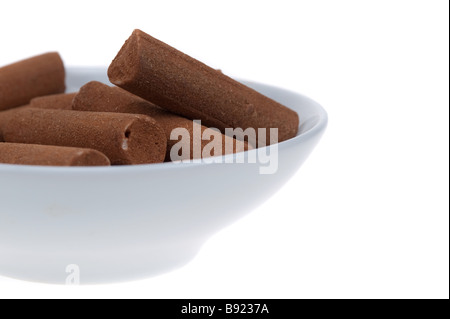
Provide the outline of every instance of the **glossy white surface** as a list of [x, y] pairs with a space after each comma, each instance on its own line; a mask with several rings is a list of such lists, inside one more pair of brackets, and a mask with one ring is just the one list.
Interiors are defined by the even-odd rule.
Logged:
[[[320, 139], [327, 125], [327, 116], [322, 107], [315, 102], [299, 94], [266, 85], [243, 81], [248, 85], [297, 111], [300, 116], [300, 131], [297, 137], [279, 144], [279, 160], [277, 174], [261, 175], [259, 163], [209, 164], [199, 162], [175, 164], [171, 163], [122, 167], [92, 168], [58, 168], [0, 165], [0, 274], [26, 280], [64, 284], [68, 275], [66, 269], [68, 265], [78, 265], [80, 270], [80, 280], [81, 284], [124, 281], [156, 275], [184, 265], [195, 256], [205, 241], [216, 232], [234, 222], [260, 205], [283, 186], [286, 181], [298, 170]], [[68, 90], [73, 91], [90, 80], [107, 81], [105, 69], [76, 69], [68, 70]], [[249, 157], [248, 152], [231, 157]]]

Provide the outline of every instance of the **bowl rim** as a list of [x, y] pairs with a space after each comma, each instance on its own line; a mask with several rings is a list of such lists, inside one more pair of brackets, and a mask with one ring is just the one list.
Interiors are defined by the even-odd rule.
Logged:
[[[237, 158], [247, 157], [253, 152], [263, 151], [269, 153], [274, 146], [271, 145], [266, 147], [251, 150], [233, 154], [211, 157], [206, 162], [202, 159], [188, 160], [176, 163], [170, 162], [151, 164], [130, 165], [118, 166], [90, 167], [65, 167], [4, 164], [0, 163], [0, 174], [4, 172], [13, 173], [33, 173], [65, 174], [98, 173], [117, 174], [126, 173], [148, 171], [161, 170], [184, 169], [209, 164], [219, 157], [221, 157], [222, 163], [230, 162], [235, 163]], [[324, 131], [328, 124], [328, 115], [324, 108], [317, 102], [304, 95], [294, 91], [276, 86], [256, 81], [234, 77], [232, 78], [240, 82], [256, 84], [260, 87], [265, 87], [269, 89], [274, 89], [290, 95], [296, 95], [309, 102], [314, 107], [317, 118], [317, 122], [310, 129], [303, 133], [299, 133], [294, 137], [277, 144], [278, 148], [282, 150], [303, 142], [310, 139]], [[90, 72], [96, 72], [104, 69], [104, 67], [68, 67], [65, 69], [73, 73]]]

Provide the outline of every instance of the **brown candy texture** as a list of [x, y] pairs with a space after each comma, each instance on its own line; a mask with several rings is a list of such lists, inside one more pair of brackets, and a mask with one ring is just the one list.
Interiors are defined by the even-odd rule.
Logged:
[[65, 72], [63, 62], [58, 53], [53, 52], [34, 57], [0, 68], [0, 111], [28, 104], [32, 98], [46, 95], [62, 93], [65, 91]]
[[[194, 141], [194, 128], [196, 128], [201, 136], [210, 134], [221, 141], [222, 148], [220, 154], [215, 154], [214, 149], [205, 157], [223, 155], [230, 153], [248, 150], [249, 146], [246, 142], [238, 141], [232, 138], [187, 119], [168, 112], [149, 102], [118, 87], [111, 87], [105, 84], [94, 81], [88, 83], [82, 87], [74, 99], [72, 109], [79, 111], [109, 112], [143, 114], [153, 117], [164, 130], [168, 141], [168, 145], [166, 157], [166, 161], [170, 161], [170, 153], [173, 146], [178, 143], [178, 140], [171, 140], [170, 137], [173, 130], [179, 128], [185, 128], [189, 133], [190, 137], [189, 154], [183, 154], [187, 157], [176, 158], [181, 160], [198, 158], [202, 158], [202, 152], [211, 141], [201, 139], [201, 148], [197, 148], [198, 154], [193, 153], [199, 141]], [[232, 143], [231, 146], [226, 147], [226, 143]], [[231, 149], [231, 152], [226, 151]]]
[[82, 112], [63, 110], [52, 110], [32, 108], [25, 108], [14, 113], [3, 127], [3, 137], [6, 142], [32, 144], [64, 146], [95, 149], [105, 154], [110, 160], [113, 165], [124, 165], [154, 163], [164, 162], [167, 141], [164, 132], [154, 119], [143, 115], [108, 113]]
[[277, 142], [269, 139], [270, 128], [278, 128], [278, 140], [283, 141], [293, 137], [298, 133], [299, 119], [297, 113], [248, 87], [238, 82], [139, 30], [135, 30], [121, 49], [109, 68], [108, 73], [109, 78], [112, 83], [159, 106], [193, 120], [200, 119], [206, 126], [219, 128], [223, 132], [228, 128], [255, 128], [266, 128], [266, 138], [267, 144]]
[[24, 105], [26, 106], [23, 106], [8, 110], [4, 111], [0, 111], [0, 142], [4, 142], [3, 135], [3, 129], [6, 124], [14, 113], [20, 110], [24, 109], [29, 108], [29, 105]]
[[16, 112], [23, 109], [33, 107], [45, 109], [59, 109], [72, 110], [72, 101], [76, 93], [71, 93], [69, 94], [59, 94], [40, 97], [32, 99], [29, 105], [18, 107], [4, 111], [0, 111], [0, 142], [5, 141], [3, 140], [2, 129], [3, 127], [12, 115]]
[[36, 108], [49, 109], [53, 109], [72, 110], [72, 102], [77, 93], [68, 93], [66, 94], [57, 94], [40, 97], [32, 99], [29, 106]]
[[54, 146], [40, 145], [20, 144], [6, 143], [0, 143], [0, 163], [7, 164], [33, 165], [46, 166], [109, 166], [111, 161], [103, 154], [95, 150], [89, 149]]

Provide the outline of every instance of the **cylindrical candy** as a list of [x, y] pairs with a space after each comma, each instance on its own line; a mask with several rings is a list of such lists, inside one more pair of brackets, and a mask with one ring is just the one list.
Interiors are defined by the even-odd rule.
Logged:
[[53, 109], [72, 110], [72, 102], [77, 93], [68, 93], [66, 94], [58, 94], [50, 95], [39, 97], [32, 99], [30, 103], [30, 107], [46, 109]]
[[4, 142], [3, 135], [3, 129], [6, 124], [9, 120], [10, 118], [16, 111], [21, 110], [27, 108], [29, 108], [29, 105], [25, 105], [27, 106], [23, 106], [16, 108], [4, 111], [0, 111], [0, 142]]
[[97, 150], [105, 154], [110, 160], [113, 165], [124, 165], [154, 163], [163, 162], [166, 154], [166, 138], [164, 132], [154, 119], [144, 115], [109, 113], [83, 112], [64, 110], [53, 110], [30, 108], [26, 108], [14, 113], [3, 127], [3, 137], [6, 142], [88, 148]]
[[267, 97], [219, 72], [139, 30], [135, 30], [131, 36], [126, 42], [110, 66], [108, 72], [109, 79], [114, 84], [159, 106], [193, 120], [200, 119], [206, 126], [219, 128], [223, 132], [228, 128], [255, 129], [258, 133], [258, 128], [266, 129], [266, 144], [278, 142], [270, 139], [270, 128], [277, 128], [279, 141], [283, 141], [293, 137], [298, 133], [299, 119], [297, 113]]
[[72, 110], [72, 101], [77, 93], [70, 93], [68, 94], [62, 94], [50, 95], [36, 98], [32, 99], [29, 105], [18, 107], [4, 111], [0, 111], [0, 142], [4, 141], [3, 140], [2, 129], [10, 117], [16, 112], [23, 109], [32, 107], [44, 109], [53, 109]]
[[4, 143], [0, 143], [0, 163], [7, 164], [33, 165], [46, 166], [109, 166], [111, 161], [103, 154], [95, 150], [89, 149], [54, 146], [24, 144]]
[[65, 72], [63, 62], [58, 53], [54, 52], [34, 57], [0, 68], [0, 111], [24, 105], [29, 103], [31, 99], [40, 96], [62, 93], [65, 91]]
[[[190, 140], [190, 145], [186, 145], [190, 150], [189, 154], [181, 154], [181, 158], [177, 156], [177, 160], [193, 159], [218, 155], [224, 155], [228, 153], [244, 151], [249, 149], [248, 144], [224, 135], [202, 125], [200, 126], [192, 121], [168, 112], [149, 102], [118, 87], [111, 87], [105, 84], [94, 81], [88, 83], [81, 88], [79, 92], [73, 100], [72, 110], [82, 111], [109, 112], [143, 114], [153, 117], [164, 130], [168, 141], [168, 145], [166, 157], [166, 161], [171, 161], [170, 155], [172, 147], [179, 142], [176, 140], [171, 140], [170, 137], [174, 129], [181, 128], [185, 129], [189, 132]], [[220, 154], [215, 154], [215, 148], [206, 154], [201, 154], [210, 142], [210, 140], [202, 139], [203, 135], [207, 136], [212, 135], [216, 138], [220, 139], [222, 145]], [[199, 142], [195, 141], [194, 130], [198, 129], [201, 147], [196, 155], [195, 148]]]

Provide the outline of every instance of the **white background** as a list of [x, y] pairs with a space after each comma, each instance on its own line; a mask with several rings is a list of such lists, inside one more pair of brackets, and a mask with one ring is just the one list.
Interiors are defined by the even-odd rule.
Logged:
[[133, 29], [139, 28], [216, 68], [220, 68], [227, 74], [267, 83], [301, 92], [320, 102], [329, 113], [330, 125], [322, 141], [304, 166], [280, 192], [256, 211], [211, 239], [193, 262], [181, 269], [155, 278], [115, 285], [83, 287], [66, 287], [24, 282], [0, 277], [0, 297], [117, 298], [417, 298], [449, 298], [449, 182], [448, 178], [449, 90], [449, 4], [448, 0], [404, 1], [395, 0], [234, 1], [42, 1], [2, 1], [0, 5], [0, 65], [50, 50], [59, 50], [67, 65], [108, 65]]

